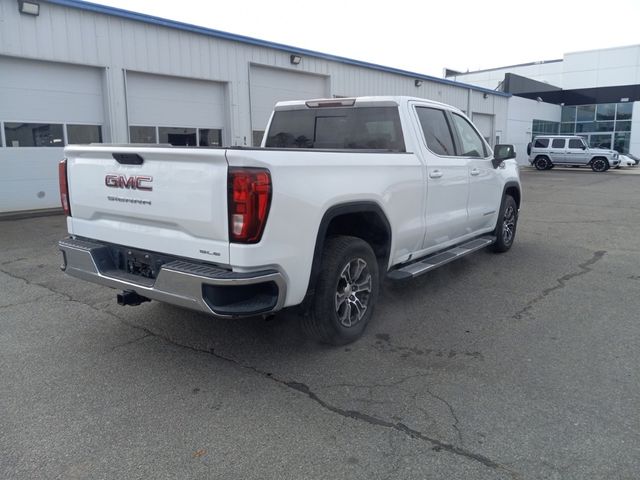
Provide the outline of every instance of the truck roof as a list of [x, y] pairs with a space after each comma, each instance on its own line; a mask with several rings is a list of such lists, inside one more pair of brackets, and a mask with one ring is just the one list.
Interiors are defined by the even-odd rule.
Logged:
[[403, 103], [410, 101], [416, 101], [459, 111], [456, 107], [443, 103], [424, 98], [408, 96], [361, 96], [359, 97], [331, 98], [324, 98], [303, 100], [283, 101], [277, 103], [274, 108], [275, 111], [292, 110], [323, 107], [358, 107], [381, 106], [398, 106]]

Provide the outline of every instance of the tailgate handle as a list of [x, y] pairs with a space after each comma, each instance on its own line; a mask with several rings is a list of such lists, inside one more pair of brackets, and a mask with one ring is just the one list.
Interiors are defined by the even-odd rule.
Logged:
[[139, 154], [133, 153], [112, 153], [113, 158], [120, 164], [133, 165], [143, 165], [144, 160]]

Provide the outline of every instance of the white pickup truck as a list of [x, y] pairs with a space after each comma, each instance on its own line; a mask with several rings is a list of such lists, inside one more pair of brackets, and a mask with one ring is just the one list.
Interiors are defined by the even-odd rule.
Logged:
[[494, 152], [462, 112], [448, 105], [411, 97], [361, 97], [357, 98], [281, 102], [276, 105], [260, 148], [199, 148], [139, 145], [69, 145], [59, 168], [61, 197], [70, 236], [58, 243], [63, 256], [62, 269], [70, 275], [121, 290], [117, 302], [131, 306], [153, 299], [224, 317], [268, 315], [287, 307], [301, 306], [301, 320], [308, 334], [325, 343], [344, 344], [358, 339], [372, 316], [382, 278], [400, 280], [414, 277], [489, 245], [498, 252], [509, 250], [514, 240], [522, 193], [512, 145], [498, 145]]

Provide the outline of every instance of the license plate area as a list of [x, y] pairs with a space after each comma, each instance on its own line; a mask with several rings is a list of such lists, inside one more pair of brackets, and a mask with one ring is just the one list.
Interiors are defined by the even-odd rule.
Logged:
[[148, 279], [156, 279], [163, 264], [167, 263], [175, 259], [174, 258], [146, 251], [116, 246], [109, 247], [113, 264], [115, 270], [131, 275]]

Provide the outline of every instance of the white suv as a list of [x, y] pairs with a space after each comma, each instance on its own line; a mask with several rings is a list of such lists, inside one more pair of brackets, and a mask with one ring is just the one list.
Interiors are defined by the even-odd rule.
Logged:
[[529, 144], [527, 148], [530, 163], [538, 170], [547, 170], [556, 165], [567, 166], [589, 166], [595, 172], [603, 172], [612, 167], [616, 167], [620, 162], [618, 153], [614, 150], [589, 148], [581, 136], [567, 136], [553, 135], [551, 136], [536, 136], [533, 142]]

